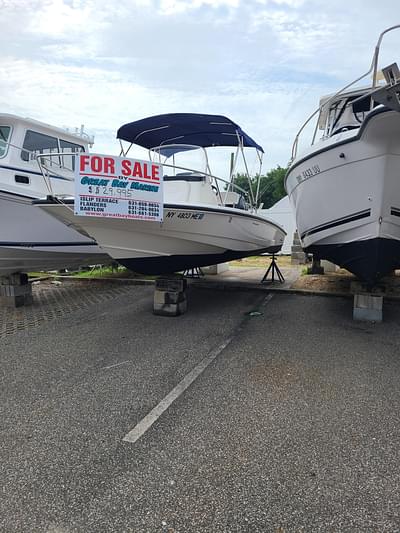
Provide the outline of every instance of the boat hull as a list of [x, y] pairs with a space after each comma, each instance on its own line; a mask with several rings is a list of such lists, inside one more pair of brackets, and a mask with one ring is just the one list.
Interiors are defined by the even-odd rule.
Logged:
[[305, 251], [314, 254], [316, 258], [329, 260], [338, 265], [347, 269], [363, 281], [373, 284], [393, 270], [400, 267], [400, 114], [393, 111], [374, 114], [353, 138], [348, 134], [331, 138], [324, 148], [324, 141], [315, 146], [315, 154], [311, 153], [291, 166], [286, 179], [286, 186], [292, 206], [295, 212], [298, 232]]
[[137, 272], [147, 274], [166, 274], [191, 268], [221, 263], [233, 259], [266, 252], [275, 253], [280, 250], [285, 236], [285, 230], [265, 219], [234, 208], [226, 208], [186, 205], [176, 205], [168, 204], [164, 206], [164, 218], [163, 223], [135, 220], [95, 217], [80, 217], [74, 215], [70, 206], [43, 202], [38, 206], [59, 219], [73, 225], [93, 237], [110, 256], [125, 266]]
[[6, 276], [13, 273], [34, 271], [38, 270], [69, 269], [85, 265], [111, 262], [109, 258], [92, 239], [63, 224], [47, 214], [35, 208], [32, 204], [32, 199], [11, 193], [0, 192], [0, 276]]

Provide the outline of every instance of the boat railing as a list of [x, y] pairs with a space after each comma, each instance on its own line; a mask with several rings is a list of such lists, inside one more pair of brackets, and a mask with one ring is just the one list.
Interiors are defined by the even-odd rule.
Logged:
[[[251, 176], [245, 154], [245, 147], [243, 137], [236, 131], [237, 144], [228, 145], [237, 149], [231, 153], [229, 176], [229, 180], [214, 176], [211, 172], [208, 154], [205, 146], [182, 143], [175, 143], [163, 144], [148, 148], [149, 159], [159, 164], [166, 164], [160, 159], [164, 157], [166, 161], [169, 157], [173, 158], [172, 168], [179, 168], [174, 159], [175, 153], [184, 152], [192, 150], [200, 150], [203, 155], [205, 163], [205, 172], [201, 171], [204, 175], [211, 176], [215, 181], [215, 186], [217, 190], [217, 194], [222, 204], [224, 204], [232, 191], [238, 191], [250, 201], [246, 203], [252, 208], [256, 209], [259, 202], [260, 180], [263, 161], [263, 151], [256, 148], [256, 152], [259, 166], [258, 171], [255, 173], [258, 177], [256, 189], [254, 195]], [[243, 162], [248, 183], [248, 189], [243, 189], [235, 183], [235, 172], [240, 156]], [[133, 141], [125, 148], [121, 139], [119, 139], [121, 149], [120, 155], [126, 157], [134, 144]], [[219, 182], [226, 184], [225, 190], [221, 191], [219, 186]], [[155, 156], [157, 156], [157, 160], [155, 161]], [[198, 169], [194, 172], [199, 172]]]
[[[63, 156], [76, 156], [78, 152], [74, 151], [75, 152], [56, 152], [49, 154], [37, 153], [33, 152], [35, 159], [38, 165], [49, 193], [49, 195], [54, 196], [54, 192], [52, 187], [51, 178], [52, 176], [61, 177], [64, 181], [74, 182], [74, 170], [65, 166], [57, 161], [53, 162], [52, 158], [59, 158]], [[68, 175], [64, 174], [67, 170]], [[58, 166], [59, 170], [56, 170]], [[62, 169], [64, 173], [61, 172]]]
[[[237, 190], [242, 194], [247, 197], [249, 192], [241, 187], [230, 181], [215, 175], [209, 172], [188, 167], [181, 166], [174, 164], [163, 163], [159, 163], [161, 166], [174, 169], [174, 170], [178, 170], [193, 173], [200, 174], [205, 177], [207, 177], [211, 180], [213, 180], [217, 183], [222, 182], [224, 185], [231, 186]], [[228, 189], [222, 192], [218, 189], [219, 193], [218, 195], [222, 205], [224, 202], [222, 198], [222, 195], [229, 192]]]
[[[51, 177], [52, 175], [61, 177], [65, 180], [72, 182], [74, 181], [74, 177], [69, 168], [70, 176], [66, 176], [65, 174], [55, 170], [54, 165], [51, 161], [52, 158], [56, 158], [62, 155], [77, 155], [76, 152], [67, 153], [65, 152], [56, 152], [58, 153], [46, 154], [37, 154], [35, 158], [36, 160], [48, 190], [49, 195], [55, 196], [52, 186]], [[218, 188], [216, 192], [221, 204], [224, 205], [225, 203], [223, 196], [226, 192], [226, 197], [228, 197], [229, 187], [233, 188], [246, 198], [248, 197], [248, 191], [236, 184], [226, 179], [203, 170], [199, 171], [198, 169], [162, 162], [160, 166], [186, 172], [200, 174], [205, 177], [216, 183], [220, 182], [227, 186], [226, 191], [222, 191]], [[254, 209], [256, 207], [246, 202], [246, 204], [250, 209]], [[55, 163], [56, 167], [59, 163]]]
[[[369, 92], [363, 95], [363, 98], [376, 89], [378, 84], [378, 64], [380, 48], [383, 37], [387, 33], [400, 28], [400, 24], [388, 28], [381, 33], [376, 44], [372, 60], [371, 65], [368, 71], [342, 88], [321, 104], [320, 107], [309, 116], [296, 135], [292, 147], [291, 158], [288, 165], [290, 165], [297, 156], [299, 140], [306, 127], [317, 114], [318, 116], [314, 130], [311, 144], [313, 145], [316, 139], [318, 128], [321, 116], [325, 109], [339, 96], [345, 91], [359, 82], [368, 76], [372, 73], [372, 83]], [[373, 105], [371, 101], [371, 110]]]

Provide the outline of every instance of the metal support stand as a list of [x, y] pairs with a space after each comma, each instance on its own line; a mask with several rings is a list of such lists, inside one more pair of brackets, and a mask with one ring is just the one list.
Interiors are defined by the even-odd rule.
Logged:
[[187, 302], [186, 295], [187, 281], [181, 276], [173, 276], [169, 277], [161, 277], [157, 279], [155, 285], [153, 311], [154, 314], [164, 316], [178, 316], [185, 313], [187, 309]]
[[193, 267], [195, 268], [188, 269], [183, 272], [183, 276], [187, 278], [199, 278], [204, 276], [204, 274], [201, 268], [199, 267]]
[[[275, 282], [275, 273], [277, 277], [277, 281], [281, 282], [279, 283], [284, 283], [285, 281], [284, 277], [282, 273], [279, 268], [275, 258], [275, 254], [272, 254], [272, 259], [270, 264], [264, 276], [261, 281], [261, 283], [271, 284]], [[269, 281], [268, 276], [271, 272], [271, 278]]]
[[21, 273], [17, 273], [8, 276], [0, 277], [0, 305], [13, 308], [19, 307], [32, 304], [33, 299], [32, 296], [32, 287], [28, 280], [27, 274]]

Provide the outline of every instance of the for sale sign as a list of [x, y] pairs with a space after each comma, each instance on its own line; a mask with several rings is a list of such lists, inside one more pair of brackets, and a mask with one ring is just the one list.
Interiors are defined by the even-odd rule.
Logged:
[[152, 221], [163, 221], [163, 182], [162, 165], [147, 161], [97, 154], [77, 154], [75, 158], [75, 194], [74, 215], [119, 218]]

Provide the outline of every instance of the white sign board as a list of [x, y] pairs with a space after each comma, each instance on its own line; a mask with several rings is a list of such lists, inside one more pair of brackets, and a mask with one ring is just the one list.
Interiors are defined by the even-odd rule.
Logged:
[[75, 191], [74, 214], [81, 216], [91, 216], [156, 221], [163, 221], [163, 181], [162, 166], [153, 162], [99, 154], [77, 154], [75, 158]]

